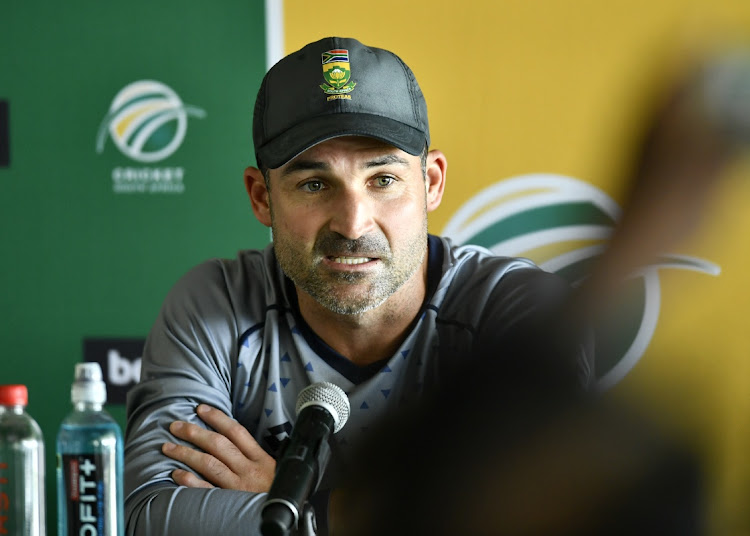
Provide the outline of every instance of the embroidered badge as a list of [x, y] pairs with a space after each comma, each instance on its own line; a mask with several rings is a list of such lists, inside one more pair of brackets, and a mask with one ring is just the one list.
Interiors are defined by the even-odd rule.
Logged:
[[329, 95], [328, 100], [339, 99], [351, 99], [350, 92], [354, 89], [356, 82], [350, 80], [351, 74], [348, 49], [335, 49], [322, 53], [322, 62], [323, 76], [326, 83], [319, 86], [325, 93]]

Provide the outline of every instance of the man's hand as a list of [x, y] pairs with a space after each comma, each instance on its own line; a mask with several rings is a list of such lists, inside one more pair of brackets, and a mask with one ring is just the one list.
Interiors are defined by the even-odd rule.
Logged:
[[191, 443], [203, 451], [169, 442], [162, 445], [162, 452], [170, 458], [184, 463], [203, 477], [202, 479], [189, 471], [175, 469], [172, 473], [172, 477], [177, 484], [197, 488], [210, 488], [215, 487], [254, 492], [265, 492], [269, 490], [274, 477], [276, 461], [264, 451], [248, 431], [235, 420], [220, 411], [202, 403], [195, 409], [198, 416], [215, 431], [207, 430], [197, 425], [180, 421], [173, 422], [170, 426], [170, 432], [176, 437]]

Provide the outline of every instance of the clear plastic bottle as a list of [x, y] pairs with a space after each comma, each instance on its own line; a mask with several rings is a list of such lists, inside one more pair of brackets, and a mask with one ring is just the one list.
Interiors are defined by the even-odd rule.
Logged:
[[106, 386], [102, 379], [102, 372], [98, 363], [78, 363], [75, 368], [75, 379], [71, 389], [71, 399], [75, 409], [62, 421], [57, 438], [58, 536], [77, 536], [81, 534], [95, 534], [99, 536], [118, 536], [124, 534], [123, 489], [123, 440], [119, 425], [103, 408], [106, 398]]
[[46, 535], [45, 516], [45, 495], [44, 490], [45, 464], [43, 435], [38, 424], [25, 410], [28, 400], [28, 393], [26, 385], [2, 385], [0, 389], [0, 534], [9, 534], [21, 536], [42, 536]]

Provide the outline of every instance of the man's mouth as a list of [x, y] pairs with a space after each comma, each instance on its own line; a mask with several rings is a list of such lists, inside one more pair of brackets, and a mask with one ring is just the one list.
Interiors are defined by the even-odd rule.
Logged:
[[343, 256], [338, 257], [333, 257], [332, 261], [336, 263], [350, 265], [354, 265], [363, 264], [371, 261], [375, 259], [368, 257], [359, 257]]

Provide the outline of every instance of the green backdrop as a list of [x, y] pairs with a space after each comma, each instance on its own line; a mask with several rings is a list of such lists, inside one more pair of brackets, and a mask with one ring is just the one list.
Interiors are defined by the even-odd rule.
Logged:
[[[209, 257], [233, 257], [238, 249], [266, 245], [269, 232], [255, 221], [244, 192], [242, 170], [254, 161], [251, 145], [251, 115], [256, 90], [265, 69], [265, 38], [263, 2], [243, 0], [200, 2], [135, 0], [108, 2], [49, 2], [9, 0], [0, 9], [0, 101], [6, 101], [8, 162], [0, 162], [0, 363], [0, 383], [24, 383], [30, 391], [29, 411], [42, 426], [47, 450], [47, 494], [49, 534], [56, 534], [54, 441], [59, 423], [70, 409], [69, 392], [75, 362], [83, 360], [84, 339], [139, 339], [145, 337], [169, 288], [188, 268]], [[146, 163], [120, 150], [107, 126], [135, 124], [138, 118], [169, 119], [148, 137], [141, 154], [172, 141], [175, 149], [168, 157]], [[146, 80], [158, 82], [174, 93], [157, 95], [153, 110], [115, 121], [108, 115], [115, 96], [131, 84]], [[126, 193], [116, 190], [113, 176], [129, 175], [140, 176], [145, 191]], [[170, 192], [150, 192], [168, 176], [180, 175], [179, 187]], [[124, 427], [124, 405], [108, 404], [108, 408]], [[104, 123], [103, 143], [97, 152], [97, 136]], [[178, 132], [180, 120], [187, 127], [181, 140]], [[133, 100], [155, 98], [142, 91]], [[172, 106], [159, 115], [159, 105]], [[147, 132], [148, 121], [138, 132]]]

